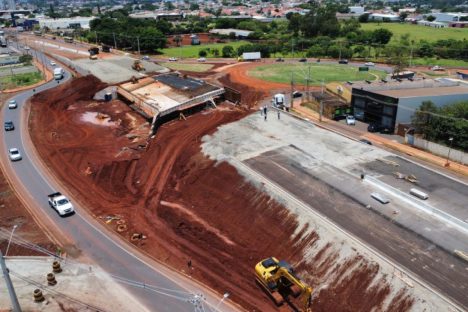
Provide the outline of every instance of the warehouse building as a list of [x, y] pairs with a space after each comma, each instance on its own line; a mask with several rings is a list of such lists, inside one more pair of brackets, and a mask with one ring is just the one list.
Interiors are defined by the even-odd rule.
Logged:
[[71, 18], [56, 18], [58, 19], [44, 18], [38, 19], [39, 24], [41, 28], [47, 28], [52, 30], [61, 29], [75, 29], [79, 28], [84, 29], [90, 29], [90, 22], [97, 17], [73, 17]]
[[439, 107], [454, 103], [459, 101], [468, 100], [468, 85], [457, 81], [445, 79], [430, 80], [419, 79], [421, 80], [396, 82], [382, 82], [363, 85], [353, 85], [351, 103], [355, 117], [359, 120], [370, 123], [375, 123], [383, 126], [388, 129], [395, 129], [398, 124], [406, 124], [411, 123], [411, 119], [416, 109], [420, 107], [421, 103], [425, 101], [432, 101], [435, 105]]

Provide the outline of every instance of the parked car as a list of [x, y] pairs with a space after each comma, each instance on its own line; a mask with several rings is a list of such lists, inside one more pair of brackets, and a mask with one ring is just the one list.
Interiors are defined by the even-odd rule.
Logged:
[[10, 148], [8, 152], [9, 153], [9, 157], [11, 161], [18, 161], [22, 159], [22, 157], [18, 149], [16, 148]]
[[17, 108], [17, 104], [16, 100], [10, 100], [8, 103], [8, 108], [11, 109], [15, 109]]
[[4, 127], [5, 131], [10, 131], [14, 130], [14, 125], [12, 121], [5, 121], [4, 123]]
[[284, 59], [280, 57], [281, 58], [277, 58], [276, 61], [277, 62], [284, 62]]
[[149, 61], [150, 59], [150, 57], [146, 55], [142, 57], [142, 60]]
[[430, 70], [435, 71], [442, 71], [446, 70], [442, 67], [437, 65], [430, 68], [432, 69]]
[[201, 57], [196, 60], [199, 62], [206, 62], [206, 58], [205, 57]]
[[348, 64], [348, 60], [346, 59], [341, 59], [337, 62], [340, 64]]
[[169, 60], [170, 62], [174, 62], [178, 60], [176, 57], [170, 57]]
[[303, 94], [302, 93], [298, 91], [294, 91], [293, 94], [293, 98], [297, 98], [302, 97]]
[[363, 65], [370, 67], [376, 66], [375, 65], [375, 63], [371, 62], [367, 62]]
[[307, 62], [307, 59], [306, 58], [303, 58], [299, 59], [299, 62]]
[[50, 65], [52, 66], [56, 66], [56, 63], [54, 61], [50, 61]]
[[364, 139], [360, 139], [360, 142], [368, 145], [372, 145], [372, 142], [368, 141], [370, 140]]
[[356, 125], [356, 121], [355, 117], [351, 115], [347, 115], [346, 118], [346, 124], [349, 125]]
[[367, 130], [369, 131], [367, 132], [371, 132], [373, 133], [381, 131], [383, 127], [380, 125], [375, 123], [371, 123], [370, 125], [369, 123]]

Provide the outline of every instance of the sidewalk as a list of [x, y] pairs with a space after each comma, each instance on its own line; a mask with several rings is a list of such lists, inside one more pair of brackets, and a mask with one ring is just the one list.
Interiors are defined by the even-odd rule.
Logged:
[[[468, 176], [468, 166], [467, 166], [451, 161], [449, 167], [445, 167], [446, 159], [418, 149], [407, 145], [396, 142], [368, 132], [360, 132], [359, 136], [368, 140], [374, 143], [380, 144], [389, 148], [395, 150], [431, 163], [438, 166], [443, 167], [455, 172]], [[319, 114], [316, 112], [304, 106], [300, 106], [300, 102], [295, 101], [293, 111], [305, 117], [310, 119], [319, 126], [326, 128], [335, 126], [337, 122], [323, 117], [321, 124], [319, 121]], [[345, 133], [343, 133], [337, 129], [330, 128], [330, 130], [337, 132], [346, 136], [351, 137]], [[353, 129], [353, 133], [358, 130]]]

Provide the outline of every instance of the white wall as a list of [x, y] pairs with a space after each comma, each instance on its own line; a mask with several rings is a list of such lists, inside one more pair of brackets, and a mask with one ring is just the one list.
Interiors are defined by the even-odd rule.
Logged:
[[[414, 137], [413, 145], [422, 149], [430, 152], [436, 155], [443, 157], [447, 157], [449, 152], [449, 147], [432, 142], [416, 137]], [[452, 148], [450, 151], [450, 155], [449, 159], [460, 163], [464, 165], [468, 163], [468, 154], [458, 150]]]

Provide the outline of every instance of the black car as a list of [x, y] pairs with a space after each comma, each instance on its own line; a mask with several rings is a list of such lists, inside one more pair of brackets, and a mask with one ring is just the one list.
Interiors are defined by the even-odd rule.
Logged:
[[302, 93], [298, 91], [294, 91], [292, 95], [293, 95], [293, 98], [297, 98], [302, 97]]
[[307, 62], [307, 59], [306, 58], [303, 58], [299, 59], [299, 62]]
[[375, 132], [386, 133], [390, 133], [394, 132], [394, 129], [389, 128], [385, 127], [382, 125], [374, 123], [369, 124], [367, 131], [375, 133]]
[[284, 59], [282, 58], [278, 58], [277, 57], [276, 62], [284, 62]]
[[361, 139], [360, 142], [365, 144], [372, 145], [372, 142], [368, 141], [370, 140], [365, 139]]
[[4, 128], [6, 131], [10, 131], [14, 130], [14, 125], [12, 121], [5, 121], [4, 124]]
[[341, 59], [337, 62], [340, 64], [348, 64], [348, 60], [346, 59]]

